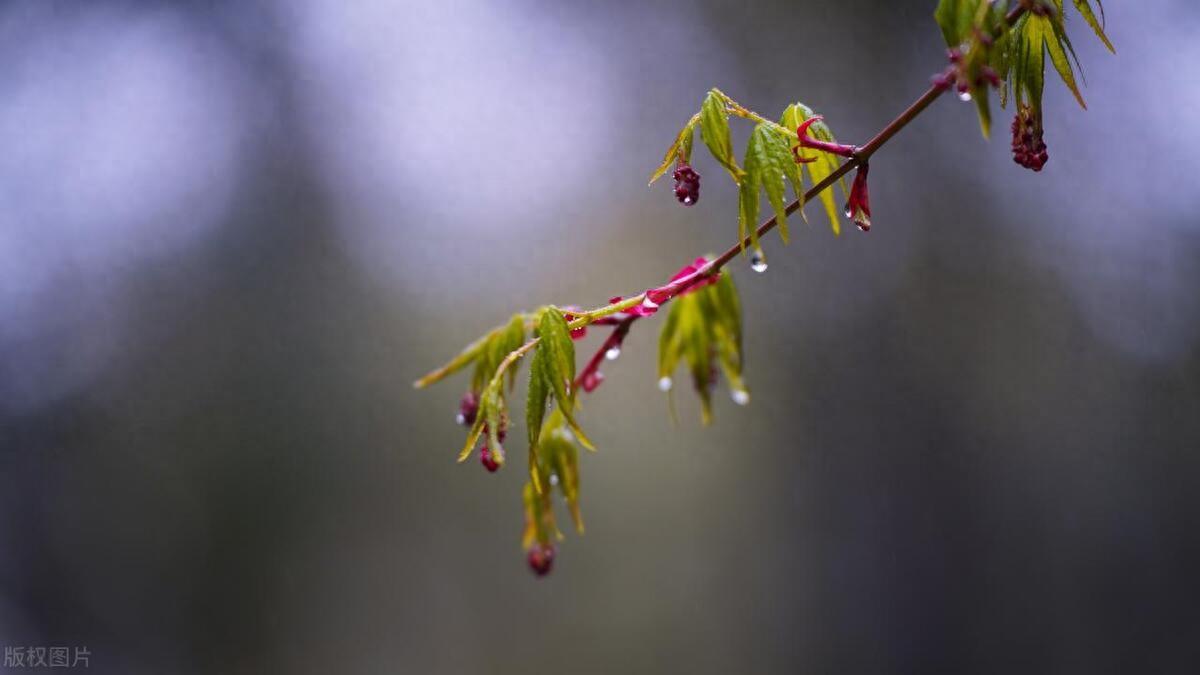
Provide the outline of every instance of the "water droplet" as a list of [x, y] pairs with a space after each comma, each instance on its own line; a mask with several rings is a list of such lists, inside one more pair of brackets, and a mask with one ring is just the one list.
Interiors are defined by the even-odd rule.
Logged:
[[766, 271], [768, 267], [765, 255], [760, 248], [752, 252], [750, 260], [750, 265], [752, 270], [758, 273], [762, 273]]
[[456, 414], [455, 420], [458, 425], [465, 425], [466, 419], [465, 415], [461, 412]]
[[621, 349], [617, 346], [613, 346], [606, 351], [605, 356], [606, 359], [611, 361], [615, 360], [619, 357], [621, 353]]
[[648, 295], [642, 300], [642, 307], [649, 310], [657, 310], [659, 307], [659, 303], [654, 302]]
[[658, 382], [658, 388], [664, 392], [668, 391], [672, 388], [673, 384], [671, 377], [665, 376], [660, 378]]
[[559, 479], [556, 473], [552, 473], [549, 477], [549, 482], [551, 486], [557, 486], [559, 483]]
[[845, 217], [849, 218], [853, 218], [853, 209], [848, 202], [844, 208], [844, 213]]
[[748, 391], [739, 389], [731, 391], [731, 398], [737, 405], [746, 406], [750, 401], [750, 395]]
[[972, 96], [970, 91], [959, 91], [957, 95], [960, 101], [964, 102], [968, 102], [972, 100]]
[[692, 204], [692, 198], [689, 196], [685, 196], [683, 200], [683, 204], [688, 205]]

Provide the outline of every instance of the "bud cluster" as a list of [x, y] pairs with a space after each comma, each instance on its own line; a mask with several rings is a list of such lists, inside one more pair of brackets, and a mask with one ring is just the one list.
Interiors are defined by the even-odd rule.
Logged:
[[699, 198], [700, 176], [688, 163], [680, 163], [674, 171], [673, 176], [675, 182], [674, 193], [678, 201], [682, 204], [690, 206], [695, 204]]
[[1043, 129], [1040, 111], [1035, 111], [1031, 106], [1021, 105], [1018, 110], [1012, 123], [1012, 149], [1014, 162], [1036, 172], [1040, 172], [1048, 160], [1047, 147], [1043, 138]]

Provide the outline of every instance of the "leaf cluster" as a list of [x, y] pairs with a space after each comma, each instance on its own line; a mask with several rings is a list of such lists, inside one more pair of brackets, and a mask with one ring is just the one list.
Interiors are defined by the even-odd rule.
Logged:
[[[739, 195], [738, 230], [743, 247], [747, 238], [754, 249], [760, 250], [756, 228], [763, 195], [773, 212], [783, 241], [789, 242], [788, 213], [785, 183], [790, 185], [798, 207], [803, 208], [805, 171], [795, 160], [794, 150], [800, 146], [796, 128], [815, 113], [802, 103], [789, 104], [778, 123], [771, 121], [739, 104], [719, 89], [713, 88], [704, 98], [699, 112], [692, 116], [677, 135], [660, 164], [651, 175], [650, 184], [661, 177], [672, 167], [691, 163], [695, 131], [698, 126], [702, 141], [715, 161], [724, 168], [737, 186]], [[839, 165], [838, 156], [814, 149], [812, 162], [804, 164], [813, 186], [828, 177]], [[729, 121], [733, 115], [755, 122], [740, 164], [734, 154]], [[820, 196], [834, 233], [840, 233], [839, 211], [831, 191], [823, 191]], [[836, 142], [831, 130], [822, 120], [810, 127], [810, 133], [819, 140]]]
[[[964, 74], [977, 107], [983, 132], [986, 137], [990, 129], [989, 93], [986, 78], [979, 77], [985, 66], [1002, 78], [1000, 98], [1002, 108], [1014, 97], [1018, 105], [1030, 107], [1040, 117], [1044, 85], [1045, 60], [1047, 56], [1064, 84], [1084, 109], [1086, 104], [1078, 86], [1075, 71], [1082, 70], [1065, 27], [1064, 0], [1034, 0], [1030, 10], [1023, 13], [1009, 29], [1005, 30], [1006, 13], [1017, 3], [1007, 0], [940, 0], [935, 16], [947, 45], [963, 54], [960, 69]], [[1092, 9], [1090, 0], [1072, 0], [1073, 7], [1109, 50], [1116, 52], [1104, 29], [1102, 4], [1097, 0], [1100, 16]]]
[[745, 404], [749, 396], [742, 377], [743, 359], [741, 306], [732, 278], [728, 273], [721, 273], [716, 282], [679, 297], [671, 305], [660, 334], [658, 356], [658, 374], [664, 389], [671, 391], [672, 376], [681, 363], [686, 366], [702, 405], [702, 422], [709, 424], [712, 416], [711, 393], [717, 382], [718, 368], [725, 376], [735, 401]]

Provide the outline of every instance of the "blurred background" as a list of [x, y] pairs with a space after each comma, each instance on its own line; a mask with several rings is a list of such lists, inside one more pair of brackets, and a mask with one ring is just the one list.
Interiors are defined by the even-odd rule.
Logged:
[[765, 275], [734, 263], [746, 313], [748, 408], [718, 399], [715, 426], [701, 430], [693, 395], [680, 394], [681, 425], [673, 428], [653, 374], [657, 321], [640, 323], [581, 417], [601, 451], [581, 459], [586, 536], [567, 535], [550, 578], [533, 578], [519, 550], [523, 472], [454, 464], [464, 431], [453, 423], [463, 378], [418, 393], [410, 382], [515, 310], [547, 303], [592, 305], [657, 284], [697, 254], [725, 249], [735, 235], [736, 190], [708, 158], [696, 161], [705, 185], [697, 207], [679, 207], [666, 180], [646, 190], [645, 177], [711, 85], [771, 117], [797, 99], [824, 113], [842, 140], [864, 141], [919, 94], [945, 61], [931, 1], [607, 2], [367, 1], [27, 2], [0, 4], [0, 644], [87, 647], [92, 671], [115, 673], [933, 672], [1193, 673], [1200, 658], [1200, 194], [1199, 8], [1188, 0], [1106, 4], [1114, 57], [1076, 20], [1069, 25], [1087, 77], [1085, 113], [1055, 80], [1047, 93], [1048, 169], [1036, 175], [1011, 163], [1005, 112], [985, 143], [970, 105], [942, 99], [873, 160], [874, 231], [833, 237], [817, 208], [786, 249], [771, 235]]

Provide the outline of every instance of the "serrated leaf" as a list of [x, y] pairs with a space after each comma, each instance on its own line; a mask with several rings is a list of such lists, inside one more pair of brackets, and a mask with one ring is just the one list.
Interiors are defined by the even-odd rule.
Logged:
[[489, 342], [500, 329], [494, 329], [487, 334], [477, 339], [466, 347], [448, 363], [417, 380], [413, 385], [417, 388], [423, 388], [439, 381], [453, 374], [475, 362], [485, 350]]
[[648, 184], [652, 184], [663, 175], [678, 161], [690, 164], [694, 135], [694, 127], [700, 119], [700, 114], [695, 114], [676, 137], [672, 145], [668, 149], [661, 164], [652, 174]]
[[583, 446], [594, 451], [592, 444], [574, 419], [574, 393], [570, 388], [575, 378], [575, 359], [573, 342], [570, 337], [570, 331], [561, 311], [553, 307], [543, 309], [539, 323], [538, 332], [541, 339], [539, 350], [545, 350], [544, 373], [549, 387], [566, 421]]
[[1044, 23], [1031, 21], [1027, 14], [1021, 20], [1015, 28], [1022, 37], [1013, 70], [1014, 88], [1018, 103], [1027, 103], [1036, 110], [1040, 110], [1044, 88], [1044, 46], [1045, 37], [1043, 33]]
[[743, 176], [739, 189], [739, 207], [738, 211], [739, 241], [744, 253], [746, 237], [749, 235], [752, 247], [758, 248], [757, 223], [759, 208], [759, 175], [748, 170]]
[[[500, 339], [500, 356], [496, 363], [497, 369], [500, 363], [507, 355], [523, 346], [525, 339], [525, 317], [520, 314], [515, 314], [503, 332]], [[514, 387], [517, 374], [519, 370], [519, 362], [508, 366], [509, 390]]]
[[980, 122], [982, 135], [986, 139], [990, 138], [990, 131], [991, 121], [989, 93], [986, 87], [975, 87], [973, 97]]
[[[837, 163], [829, 153], [813, 152], [810, 156], [815, 160], [804, 165], [814, 185], [819, 183], [830, 175], [837, 167]], [[802, 104], [796, 103], [787, 107], [781, 119], [781, 125], [794, 134], [800, 123], [813, 116], [813, 111]], [[840, 234], [840, 213], [831, 187], [821, 192], [818, 196], [830, 221], [831, 227], [835, 234]], [[809, 129], [810, 134], [819, 139], [834, 142], [834, 137], [824, 121], [813, 124]], [[798, 139], [793, 141], [788, 150], [799, 145]], [[845, 187], [843, 182], [843, 192], [845, 192]]]
[[[1098, 20], [1092, 9], [1088, 0], [1074, 0], [1074, 4], [1077, 10], [1110, 52], [1115, 53], [1114, 47], [1105, 33], [1102, 21]], [[1103, 8], [1100, 4], [1102, 15], [1103, 13]]]
[[934, 14], [935, 19], [941, 30], [947, 47], [958, 47], [969, 34], [980, 0], [940, 0]]
[[1086, 104], [1076, 83], [1070, 62], [1063, 43], [1064, 36], [1058, 23], [1052, 17], [1036, 16], [1031, 18], [1031, 22], [1043, 23], [1041, 32], [1045, 38], [1044, 43], [1051, 61], [1064, 83], [1073, 94], [1080, 105], [1086, 109]]
[[584, 526], [578, 502], [579, 490], [578, 453], [573, 443], [560, 432], [550, 432], [542, 439], [543, 455], [547, 464], [559, 478], [558, 487], [566, 502], [576, 529], [581, 535], [584, 531]]
[[700, 114], [701, 136], [703, 141], [716, 161], [722, 165], [730, 174], [736, 184], [742, 181], [742, 171], [737, 165], [733, 155], [732, 143], [728, 121], [728, 111], [724, 99], [714, 91], [710, 91], [703, 102]]
[[536, 348], [534, 353], [530, 360], [530, 371], [526, 407], [526, 422], [529, 445], [529, 460], [531, 466], [535, 465], [539, 441], [549, 395], [549, 390], [545, 372], [544, 353], [542, 349]]
[[472, 453], [482, 433], [485, 422], [485, 412], [483, 409], [483, 403], [481, 400], [480, 408], [477, 412], [476, 419], [469, 431], [463, 447], [456, 460], [460, 463], [466, 460]]
[[789, 238], [784, 190], [785, 165], [797, 166], [792, 158], [787, 141], [770, 125], [760, 122], [752, 132], [748, 143], [744, 163], [746, 175], [750, 177], [746, 182], [752, 182], [756, 184], [752, 200], [754, 204], [754, 219], [748, 223], [752, 229], [757, 226], [758, 198], [757, 185], [761, 185], [773, 210], [782, 240], [786, 244]]

